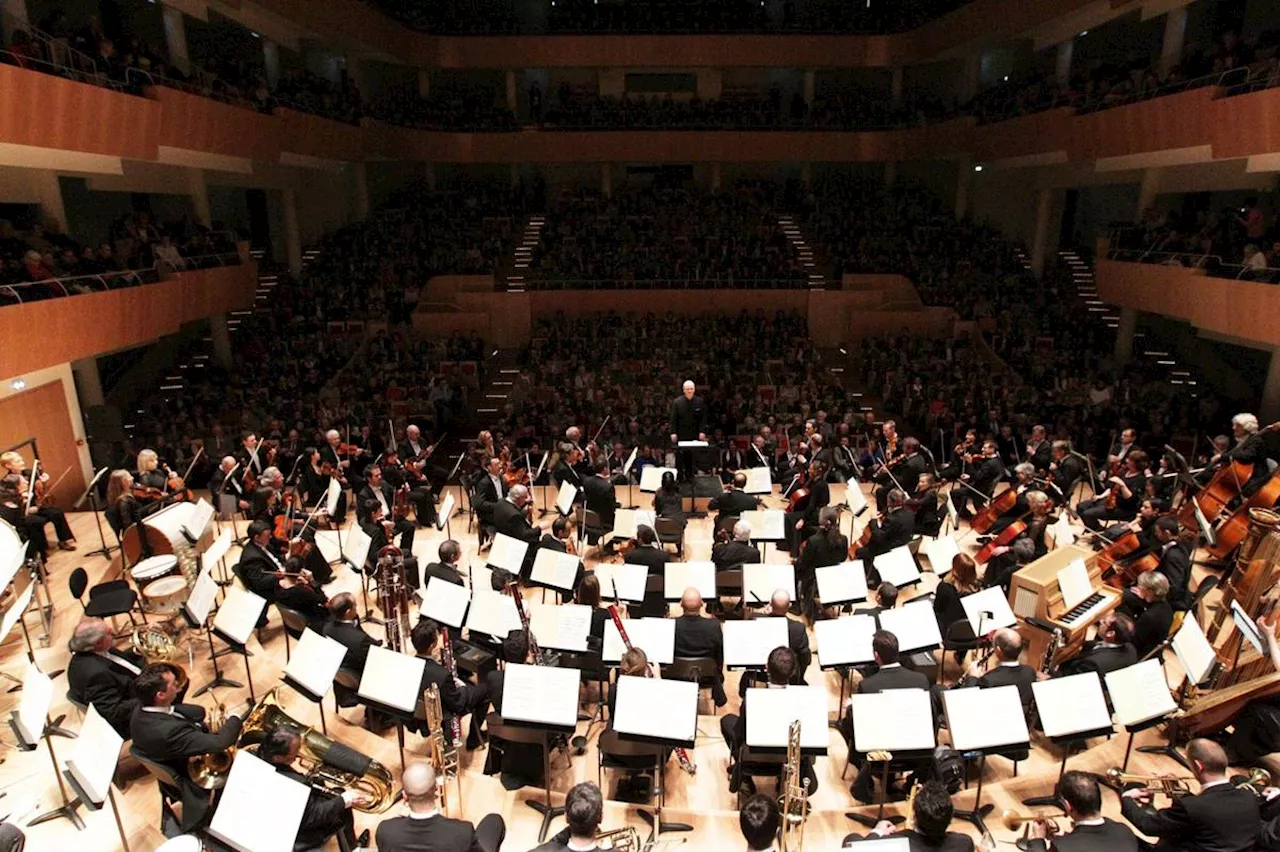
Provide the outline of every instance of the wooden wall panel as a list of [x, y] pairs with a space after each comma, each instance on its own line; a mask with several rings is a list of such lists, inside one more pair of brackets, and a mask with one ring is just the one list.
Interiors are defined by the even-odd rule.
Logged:
[[313, 114], [280, 108], [272, 112], [281, 150], [303, 155], [338, 161], [354, 161], [363, 159], [360, 127], [342, 122], [327, 119]]
[[136, 159], [155, 160], [161, 116], [158, 105], [146, 99], [119, 93], [111, 90], [9, 65], [0, 66], [0, 142]]
[[1146, 152], [1191, 147], [1210, 144], [1217, 113], [1213, 101], [1219, 90], [1209, 86], [1185, 92], [1074, 117], [1070, 123], [1072, 142], [1069, 152], [1073, 160], [1113, 157]]
[[1223, 159], [1280, 152], [1280, 87], [1219, 100], [1214, 103], [1215, 112], [1211, 132], [1214, 156]]
[[164, 87], [154, 87], [147, 90], [148, 96], [159, 104], [163, 112], [159, 144], [171, 147], [219, 154], [264, 162], [278, 162], [280, 149], [279, 122], [269, 115]]
[[[57, 504], [66, 511], [85, 488], [79, 453], [69, 414], [63, 382], [55, 381], [0, 399], [0, 448], [8, 447], [30, 437], [37, 439], [42, 465], [49, 473], [52, 480], [57, 480], [69, 466], [71, 470], [54, 491]], [[21, 449], [28, 465], [32, 463], [30, 447]], [[46, 527], [51, 544], [55, 539], [52, 528]]]

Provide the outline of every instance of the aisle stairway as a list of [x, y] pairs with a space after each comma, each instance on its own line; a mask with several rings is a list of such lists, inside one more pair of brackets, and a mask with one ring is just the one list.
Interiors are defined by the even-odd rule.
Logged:
[[826, 289], [826, 277], [820, 270], [813, 248], [806, 240], [800, 228], [795, 222], [792, 214], [783, 214], [778, 217], [778, 223], [795, 249], [802, 264], [805, 268], [808, 279], [808, 286], [812, 289]]
[[526, 292], [526, 276], [533, 259], [533, 251], [540, 239], [541, 231], [546, 223], [545, 215], [537, 214], [530, 217], [521, 234], [520, 241], [515, 249], [512, 267], [509, 273], [505, 276], [506, 288], [508, 292]]

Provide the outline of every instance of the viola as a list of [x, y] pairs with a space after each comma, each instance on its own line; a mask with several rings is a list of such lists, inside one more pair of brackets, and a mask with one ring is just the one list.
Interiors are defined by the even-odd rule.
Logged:
[[1016, 488], [1010, 487], [989, 502], [987, 506], [977, 512], [970, 523], [971, 528], [978, 534], [985, 534], [994, 524], [999, 517], [1015, 507], [1017, 503], [1018, 494]]

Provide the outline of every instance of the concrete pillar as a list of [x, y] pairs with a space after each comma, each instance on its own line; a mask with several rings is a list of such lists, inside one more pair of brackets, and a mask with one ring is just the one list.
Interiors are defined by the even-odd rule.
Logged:
[[205, 177], [202, 169], [196, 168], [186, 168], [187, 174], [188, 191], [191, 197], [194, 216], [197, 223], [206, 227], [212, 227], [212, 215]]
[[368, 218], [370, 205], [367, 181], [367, 171], [365, 162], [355, 162], [351, 164], [354, 202], [354, 217], [356, 221], [362, 221]]
[[714, 193], [720, 189], [722, 180], [722, 167], [719, 161], [711, 163], [710, 188]]
[[966, 56], [963, 60], [963, 72], [961, 82], [962, 87], [961, 94], [961, 101], [967, 102], [976, 96], [980, 91], [981, 79], [981, 53], [977, 52]]
[[1030, 262], [1033, 273], [1038, 277], [1042, 277], [1048, 252], [1052, 223], [1052, 215], [1054, 208], [1054, 190], [1047, 188], [1042, 188], [1037, 192], [1035, 228], [1032, 241]]
[[957, 175], [955, 205], [955, 216], [957, 220], [963, 219], [967, 213], [967, 208], [971, 191], [974, 172], [974, 164], [967, 158], [962, 158], [957, 165]]
[[212, 344], [214, 357], [218, 364], [225, 369], [232, 369], [233, 361], [229, 330], [225, 313], [219, 313], [209, 317]]
[[804, 101], [807, 106], [812, 106], [815, 98], [816, 81], [815, 78], [815, 71], [811, 69], [806, 69], [803, 74], [803, 97]]
[[165, 5], [163, 9], [163, 23], [165, 38], [170, 64], [185, 73], [189, 73], [190, 67], [183, 14], [180, 9]]
[[810, 186], [811, 180], [811, 162], [806, 161], [801, 164], [801, 171], [800, 178], [802, 185], [806, 187]]
[[891, 104], [895, 107], [901, 106], [903, 100], [904, 70], [900, 65], [892, 69], [891, 86]]
[[1160, 189], [1162, 168], [1156, 167], [1150, 167], [1143, 172], [1138, 203], [1134, 222], [1141, 222], [1145, 211], [1153, 205]]
[[1120, 366], [1126, 364], [1132, 359], [1134, 338], [1136, 329], [1137, 315], [1137, 309], [1121, 306], [1119, 314], [1115, 351], [1115, 359]]
[[506, 103], [509, 110], [513, 113], [518, 114], [518, 97], [517, 76], [515, 70], [507, 69], [505, 76]]
[[67, 218], [59, 181], [57, 173], [51, 169], [33, 170], [34, 183], [37, 199], [40, 209], [41, 220], [45, 222], [53, 221], [57, 223], [65, 233], [67, 229]]
[[291, 189], [283, 189], [282, 194], [282, 199], [285, 239], [286, 257], [290, 273], [296, 276], [300, 274], [302, 265], [302, 250], [295, 191]]
[[26, 26], [29, 22], [29, 17], [26, 0], [0, 0], [0, 22], [6, 45], [12, 37], [13, 32]]
[[884, 176], [884, 181], [886, 188], [891, 188], [896, 184], [897, 161], [889, 161], [885, 163]]
[[273, 89], [278, 85], [280, 77], [280, 70], [279, 47], [277, 43], [269, 39], [262, 39], [264, 65], [268, 86]]
[[417, 74], [417, 88], [419, 97], [423, 99], [429, 98], [430, 94], [430, 71], [425, 68], [419, 68]]
[[1061, 85], [1065, 85], [1070, 81], [1073, 54], [1074, 50], [1074, 40], [1069, 40], [1058, 44], [1055, 74], [1055, 81]]
[[1264, 424], [1280, 420], [1280, 348], [1273, 350], [1264, 385], [1258, 417]]
[[601, 166], [601, 193], [606, 198], [612, 198], [612, 163], [603, 163]]
[[1186, 6], [1180, 6], [1166, 13], [1165, 29], [1163, 39], [1160, 63], [1160, 72], [1163, 77], [1169, 70], [1180, 62], [1182, 56], [1188, 12]]
[[102, 406], [105, 400], [96, 358], [90, 357], [76, 361], [71, 364], [81, 408], [88, 408]]

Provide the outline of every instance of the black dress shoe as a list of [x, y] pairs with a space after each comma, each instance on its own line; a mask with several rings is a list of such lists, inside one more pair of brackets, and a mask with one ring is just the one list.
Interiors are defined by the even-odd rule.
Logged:
[[371, 836], [370, 830], [366, 829], [358, 836], [356, 846], [360, 848], [369, 848], [370, 844]]

